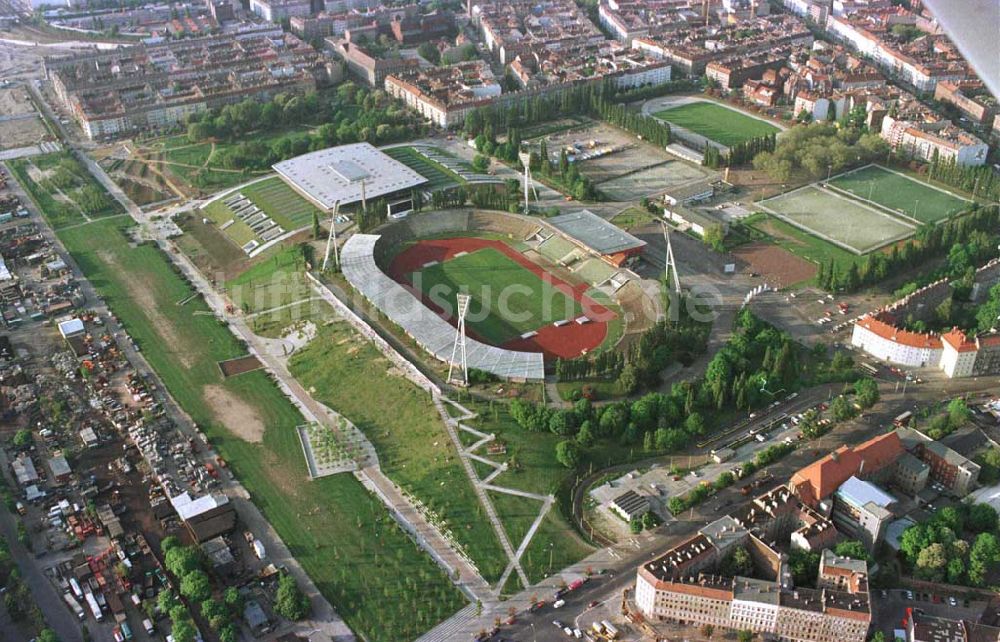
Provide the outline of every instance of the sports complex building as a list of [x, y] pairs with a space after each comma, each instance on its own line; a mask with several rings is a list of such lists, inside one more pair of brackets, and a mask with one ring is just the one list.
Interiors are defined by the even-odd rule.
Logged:
[[545, 358], [571, 358], [614, 347], [626, 332], [625, 319], [629, 320], [628, 332], [641, 331], [657, 317], [656, 303], [643, 292], [635, 275], [620, 265], [640, 253], [645, 243], [588, 211], [568, 213], [546, 220], [491, 211], [447, 210], [423, 213], [384, 226], [377, 234], [355, 234], [346, 241], [341, 252], [341, 268], [346, 279], [368, 301], [438, 361], [450, 363], [456, 337], [456, 295], [465, 291], [472, 296], [467, 320], [466, 360], [468, 367], [511, 381], [535, 381], [545, 379]]
[[405, 200], [409, 199], [412, 190], [428, 183], [427, 179], [406, 165], [392, 158], [368, 143], [358, 143], [319, 150], [277, 163], [273, 167], [286, 183], [322, 210], [331, 212], [337, 202], [343, 207], [378, 198], [391, 199], [395, 197]]

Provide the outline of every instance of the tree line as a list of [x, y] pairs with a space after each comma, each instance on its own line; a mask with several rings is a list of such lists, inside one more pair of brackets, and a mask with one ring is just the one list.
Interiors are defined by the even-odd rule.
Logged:
[[958, 188], [977, 197], [993, 202], [1000, 201], [1000, 179], [989, 165], [975, 166], [959, 165], [954, 158], [942, 161], [939, 156], [939, 152], [935, 148], [928, 170], [929, 178]]
[[942, 256], [948, 257], [944, 265], [928, 274], [924, 281], [928, 282], [945, 277], [970, 280], [975, 266], [993, 257], [1000, 238], [1000, 207], [994, 205], [987, 207], [974, 206], [970, 214], [938, 225], [926, 224], [917, 229], [915, 236], [904, 243], [894, 245], [889, 252], [871, 252], [861, 264], [854, 262], [844, 271], [832, 259], [826, 264], [820, 264], [816, 279], [817, 284], [824, 290], [854, 292], [862, 287], [878, 283], [890, 275], [925, 266]]
[[794, 174], [805, 171], [812, 179], [824, 178], [853, 166], [866, 164], [888, 156], [890, 149], [888, 143], [877, 134], [852, 127], [841, 127], [828, 123], [815, 123], [810, 125], [793, 127], [785, 132], [772, 151], [761, 151], [752, 158], [754, 169], [765, 171], [776, 181], [787, 182]]
[[[427, 126], [419, 118], [382, 90], [370, 90], [345, 81], [335, 92], [313, 93], [298, 95], [283, 93], [266, 102], [249, 100], [190, 115], [187, 124], [187, 139], [193, 143], [217, 140], [239, 142], [216, 152], [219, 166], [229, 169], [263, 170], [276, 162], [298, 155], [332, 146], [366, 141], [378, 145], [410, 139], [423, 133]], [[265, 142], [250, 136], [277, 132], [312, 123], [322, 123], [310, 131], [292, 132]]]
[[763, 152], [773, 152], [776, 147], [776, 133], [754, 137], [730, 146], [728, 155], [723, 155], [720, 149], [712, 145], [706, 145], [703, 155], [702, 165], [714, 169], [726, 166], [737, 166], [749, 163], [759, 154]]

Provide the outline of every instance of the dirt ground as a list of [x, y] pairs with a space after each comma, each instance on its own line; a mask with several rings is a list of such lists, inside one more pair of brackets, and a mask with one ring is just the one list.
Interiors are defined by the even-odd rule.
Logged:
[[27, 146], [39, 143], [47, 138], [48, 133], [43, 123], [36, 113], [34, 107], [27, 97], [27, 90], [19, 87], [0, 89], [0, 118], [13, 118], [9, 120], [0, 120], [0, 149], [8, 149]]
[[203, 393], [205, 400], [212, 408], [217, 420], [221, 423], [235, 436], [252, 443], [261, 443], [266, 427], [255, 411], [223, 387], [215, 385], [204, 386]]
[[219, 366], [225, 378], [234, 376], [262, 368], [262, 365], [258, 358], [252, 355], [246, 356], [219, 362]]
[[11, 88], [0, 89], [0, 114], [7, 116], [34, 113], [35, 110], [27, 95], [27, 90], [21, 87], [13, 87]]
[[785, 287], [812, 278], [817, 270], [817, 266], [810, 262], [795, 255], [780, 247], [766, 243], [749, 243], [733, 250], [732, 254], [748, 265], [751, 271], [761, 274], [770, 284], [781, 287]]

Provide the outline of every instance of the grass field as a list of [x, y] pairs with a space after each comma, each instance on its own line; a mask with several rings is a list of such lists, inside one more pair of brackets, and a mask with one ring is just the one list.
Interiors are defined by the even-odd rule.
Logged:
[[[323, 220], [324, 214], [290, 187], [279, 177], [275, 176], [243, 186], [239, 191], [287, 232], [310, 226], [315, 213]], [[220, 227], [231, 220], [235, 221], [220, 231], [240, 247], [258, 237], [248, 224], [237, 218], [232, 210], [224, 202], [227, 196], [212, 201], [201, 209], [202, 214]]]
[[[462, 402], [478, 414], [478, 418], [465, 422], [484, 432], [494, 434], [507, 445], [507, 460], [515, 459], [517, 463], [494, 479], [493, 484], [542, 495], [555, 494], [563, 480], [572, 473], [555, 459], [555, 445], [564, 438], [548, 432], [530, 433], [519, 426], [510, 416], [504, 404], [468, 403]], [[522, 564], [532, 583], [539, 581], [553, 570], [557, 570], [582, 559], [593, 551], [579, 536], [561, 514], [557, 503], [550, 510], [522, 558]], [[539, 501], [507, 494], [492, 492], [491, 497], [498, 515], [503, 523], [513, 546], [517, 548], [543, 505]], [[613, 444], [600, 444], [599, 449], [610, 451], [617, 449]], [[504, 460], [502, 456], [492, 458], [497, 461]]]
[[967, 210], [971, 203], [964, 199], [901, 174], [876, 165], [869, 165], [861, 169], [834, 177], [829, 184], [846, 191], [862, 199], [869, 200], [894, 212], [900, 212], [923, 223], [935, 223]]
[[387, 155], [414, 170], [429, 181], [423, 187], [430, 190], [434, 190], [455, 185], [463, 184], [467, 182], [457, 174], [446, 167], [422, 155], [412, 147], [395, 147], [383, 150]]
[[784, 217], [791, 223], [823, 239], [860, 254], [864, 254], [895, 240], [906, 238], [914, 232], [914, 227], [877, 209], [832, 191], [810, 185], [760, 202], [760, 207]]
[[752, 138], [778, 132], [778, 128], [766, 122], [714, 103], [701, 101], [690, 103], [656, 112], [654, 116], [698, 134], [727, 147]]
[[581, 304], [494, 248], [485, 248], [424, 269], [414, 276], [414, 284], [435, 301], [435, 292], [453, 307], [455, 292], [466, 291], [472, 295], [467, 322], [469, 327], [488, 342], [500, 345], [527, 332], [561, 319], [572, 319], [582, 314]]
[[299, 246], [283, 247], [225, 284], [227, 294], [234, 305], [250, 315], [249, 322], [251, 329], [260, 336], [274, 337], [281, 336], [289, 326], [308, 321], [323, 322], [333, 316], [330, 306], [324, 302], [313, 299], [313, 293], [305, 277], [303, 256]]
[[287, 230], [299, 229], [311, 225], [314, 214], [319, 216], [322, 221], [325, 215], [320, 210], [290, 187], [279, 177], [275, 177], [250, 184], [239, 190], [276, 222]]
[[[338, 475], [309, 482], [295, 428], [303, 419], [263, 370], [224, 380], [215, 362], [244, 354], [246, 350], [212, 314], [199, 298], [181, 306], [176, 303], [190, 297], [193, 290], [179, 277], [160, 250], [149, 244], [132, 247], [123, 232], [124, 219], [110, 219], [62, 231], [58, 234], [83, 270], [117, 315], [176, 400], [207, 435], [304, 568], [350, 626], [370, 639], [389, 642], [416, 637], [465, 604], [461, 595], [429, 557], [416, 547], [396, 524], [382, 504], [349, 475]], [[228, 408], [221, 417], [217, 408]]]
[[8, 165], [18, 181], [26, 190], [42, 212], [49, 225], [56, 229], [85, 222], [89, 219], [125, 214], [125, 210], [93, 177], [85, 167], [66, 151], [34, 157], [9, 161]]
[[404, 378], [380, 352], [345, 323], [335, 323], [321, 329], [316, 339], [292, 357], [290, 365], [295, 377], [320, 400], [349, 418], [374, 443], [382, 470], [396, 483], [422, 501], [444, 521], [456, 540], [467, 552], [487, 582], [499, 580], [506, 563], [505, 554], [464, 470], [441, 418], [427, 393]]

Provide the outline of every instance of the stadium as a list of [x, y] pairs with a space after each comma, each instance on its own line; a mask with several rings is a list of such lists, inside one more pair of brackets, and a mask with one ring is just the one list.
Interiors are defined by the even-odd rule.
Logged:
[[366, 299], [438, 361], [450, 363], [456, 335], [456, 299], [459, 292], [471, 295], [466, 321], [468, 367], [511, 381], [544, 380], [546, 360], [570, 359], [616, 347], [626, 336], [642, 331], [656, 318], [656, 303], [643, 292], [636, 276], [623, 266], [642, 251], [645, 243], [586, 210], [564, 214], [545, 220], [493, 211], [447, 210], [418, 214], [382, 227], [377, 234], [354, 234], [342, 247], [341, 264], [344, 277]]

